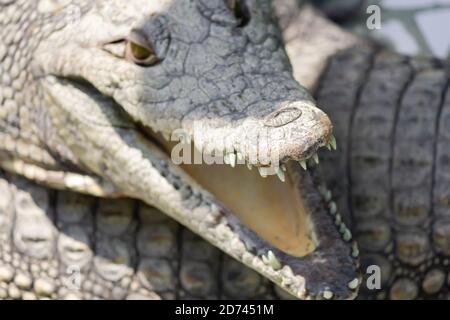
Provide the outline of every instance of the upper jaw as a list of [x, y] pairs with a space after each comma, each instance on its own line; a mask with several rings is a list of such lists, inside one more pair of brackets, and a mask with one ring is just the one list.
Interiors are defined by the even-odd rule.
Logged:
[[249, 166], [278, 168], [290, 160], [303, 162], [316, 155], [319, 147], [327, 147], [331, 148], [333, 139], [331, 122], [326, 114], [315, 106], [310, 100], [291, 101], [287, 100], [274, 104], [273, 111], [266, 116], [259, 117], [249, 114], [241, 119], [219, 119], [205, 115], [200, 112], [189, 114], [183, 118], [180, 129], [164, 134], [166, 140], [192, 141], [198, 151], [209, 156], [225, 157], [225, 164], [230, 164], [227, 158], [230, 158], [233, 168], [236, 163], [245, 164]]

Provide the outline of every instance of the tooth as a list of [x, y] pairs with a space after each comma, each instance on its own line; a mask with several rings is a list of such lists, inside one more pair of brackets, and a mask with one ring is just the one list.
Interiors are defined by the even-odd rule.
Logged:
[[335, 223], [336, 225], [340, 225], [342, 221], [342, 219], [340, 215], [341, 214], [337, 214], [335, 219]]
[[348, 287], [353, 290], [354, 290], [358, 287], [359, 281], [356, 277], [355, 279], [351, 281], [348, 283]]
[[250, 170], [252, 170], [252, 166], [251, 163], [247, 163], [247, 168]]
[[287, 170], [286, 166], [287, 165], [283, 164], [280, 166], [283, 171], [286, 172]]
[[230, 166], [234, 168], [236, 164], [236, 154], [234, 153], [230, 153], [228, 154], [229, 164], [232, 165]]
[[276, 171], [278, 178], [283, 182], [285, 182], [285, 176], [284, 172], [281, 168], [277, 168]]
[[342, 236], [343, 236], [344, 241], [348, 241], [347, 242], [351, 240], [352, 238], [352, 236], [350, 230], [346, 228], [345, 231], [344, 231]]
[[332, 149], [331, 143], [328, 143], [326, 146], [327, 149], [331, 151]]
[[225, 164], [229, 164], [230, 162], [229, 158], [229, 154], [225, 154], [224, 157], [224, 162]]
[[326, 202], [327, 202], [331, 201], [332, 197], [332, 194], [330, 190], [327, 190], [324, 195], [324, 198]]
[[266, 178], [267, 176], [267, 169], [263, 167], [259, 167], [258, 170], [260, 174], [263, 178]]
[[336, 139], [334, 135], [332, 135], [330, 140], [330, 144], [332, 148], [332, 149], [336, 150], [337, 148], [337, 144]]
[[305, 160], [301, 160], [300, 162], [299, 160], [299, 163], [304, 170], [306, 171], [307, 169], [307, 165]]
[[237, 152], [236, 156], [237, 154], [237, 160], [240, 161], [244, 160], [244, 156], [239, 152]]
[[329, 300], [333, 298], [333, 292], [329, 290], [325, 290], [323, 293], [323, 297], [327, 300]]
[[290, 266], [286, 265], [285, 265], [281, 271], [281, 273], [285, 278], [290, 279], [294, 277], [294, 272]]
[[313, 155], [313, 159], [316, 164], [319, 164], [319, 158], [317, 153]]
[[261, 258], [264, 263], [264, 264], [269, 265], [270, 265], [269, 259], [264, 255], [262, 255]]
[[268, 260], [270, 264], [274, 270], [278, 270], [281, 269], [281, 265], [279, 261], [276, 257], [274, 253], [271, 251], [269, 251], [268, 254]]
[[330, 202], [329, 206], [329, 210], [332, 215], [336, 214], [337, 210], [337, 206], [335, 202]]
[[352, 246], [352, 255], [355, 259], [356, 258], [359, 256], [359, 250], [357, 245], [355, 241]]

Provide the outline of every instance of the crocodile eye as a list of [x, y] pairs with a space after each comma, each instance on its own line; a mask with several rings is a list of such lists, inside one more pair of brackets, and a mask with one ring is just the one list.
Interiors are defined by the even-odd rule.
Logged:
[[145, 44], [141, 41], [138, 42], [133, 40], [127, 40], [126, 49], [126, 58], [131, 61], [139, 65], [146, 66], [151, 66], [156, 64], [160, 61], [155, 52], [151, 46], [147, 44]]
[[238, 26], [241, 27], [247, 25], [250, 20], [250, 14], [246, 5], [243, 0], [225, 0], [225, 4], [234, 15], [238, 21]]
[[126, 56], [127, 58], [137, 64], [145, 66], [150, 66], [155, 64], [159, 62], [159, 60], [152, 48], [145, 47], [136, 43], [128, 41], [127, 43]]

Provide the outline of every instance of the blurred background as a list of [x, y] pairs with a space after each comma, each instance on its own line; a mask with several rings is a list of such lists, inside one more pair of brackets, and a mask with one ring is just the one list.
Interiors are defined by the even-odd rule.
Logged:
[[[412, 55], [434, 56], [443, 59], [450, 59], [450, 0], [307, 0], [323, 11], [333, 20], [338, 23], [346, 29], [363, 36], [371, 38], [403, 54]], [[381, 16], [381, 29], [370, 30], [365, 23], [371, 14], [366, 11], [372, 5], [379, 5]]]

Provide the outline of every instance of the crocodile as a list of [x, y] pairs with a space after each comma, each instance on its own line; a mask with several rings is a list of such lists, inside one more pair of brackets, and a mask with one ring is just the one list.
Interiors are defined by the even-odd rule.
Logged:
[[[330, 119], [316, 105], [309, 92], [294, 79], [273, 12], [271, 1], [188, 1], [182, 0], [154, 1], [138, 0], [128, 1], [18, 1], [1, 1], [2, 38], [0, 53], [2, 79], [1, 148], [0, 165], [5, 171], [19, 175], [43, 186], [107, 198], [134, 198], [160, 210], [229, 255], [262, 274], [298, 298], [353, 298], [357, 293], [359, 279], [357, 249], [344, 222], [336, 224], [320, 194], [314, 177], [302, 170], [318, 159], [317, 152], [320, 147], [336, 148]], [[35, 195], [20, 183], [13, 183], [13, 188], [30, 194], [27, 201], [19, 195], [13, 195], [13, 231], [4, 230], [3, 235], [11, 234], [13, 246], [5, 248], [7, 262], [11, 252], [46, 260], [57, 249], [63, 267], [82, 271], [92, 268], [88, 254], [71, 242], [55, 243], [55, 233], [42, 213], [50, 210], [44, 195]], [[96, 257], [110, 258], [119, 265], [133, 264], [135, 260], [122, 242], [95, 239]], [[101, 260], [92, 267], [115, 284], [123, 279], [122, 267]], [[44, 289], [65, 287], [61, 282], [54, 284], [55, 269], [30, 282], [39, 297]], [[120, 217], [107, 209], [106, 228], [113, 222], [113, 234], [127, 227], [114, 224], [124, 220], [131, 212]], [[77, 239], [89, 239], [88, 232], [69, 228], [68, 235]], [[13, 281], [7, 292], [17, 293], [19, 285]], [[5, 278], [10, 279], [11, 266], [5, 266]]]
[[[317, 161], [319, 147], [336, 147], [329, 118], [316, 106], [314, 98], [296, 80], [316, 93], [316, 100], [332, 117], [351, 102], [356, 110], [364, 77], [352, 80], [355, 75], [374, 73], [376, 50], [347, 35], [340, 43], [321, 28], [315, 11], [302, 10], [292, 1], [161, 1], [156, 4], [149, 1], [6, 1], [1, 1], [0, 22], [3, 34], [0, 44], [1, 94], [0, 164], [2, 168], [0, 222], [0, 298], [170, 298], [285, 297], [284, 290], [298, 298], [355, 298], [361, 281], [358, 270], [359, 250], [346, 224], [354, 223], [358, 241], [386, 271], [394, 260], [403, 263], [382, 283], [390, 289], [390, 298], [414, 298], [420, 289], [445, 298], [448, 243], [446, 224], [424, 225], [433, 236], [436, 253], [422, 243], [421, 230], [398, 231], [393, 252], [391, 235], [381, 233], [376, 214], [366, 210], [356, 219], [356, 207], [340, 205], [353, 196], [339, 193], [351, 185], [348, 180], [335, 177], [349, 169], [341, 159], [348, 147], [345, 143], [323, 162], [336, 162], [325, 167], [325, 175], [332, 182], [340, 207], [340, 213], [321, 177], [320, 168], [302, 169]], [[179, 145], [195, 154], [199, 150], [219, 161], [221, 165], [175, 165], [171, 158]], [[157, 210], [164, 213], [220, 249], [214, 249]], [[431, 69], [432, 64], [408, 62], [413, 70]], [[339, 117], [335, 122], [340, 137], [349, 138]], [[319, 43], [329, 47], [315, 55], [307, 51]], [[260, 273], [262, 278], [221, 253], [221, 251]], [[344, 69], [350, 80], [337, 86]], [[393, 57], [394, 66], [404, 66], [404, 58]], [[360, 46], [338, 54], [338, 50], [356, 44]], [[292, 27], [304, 31], [292, 38]], [[339, 94], [357, 89], [353, 96]], [[273, 289], [267, 279], [279, 285]], [[342, 70], [342, 60], [350, 65]], [[384, 291], [377, 291], [377, 297], [383, 297]], [[417, 277], [428, 272], [425, 279]], [[427, 250], [424, 265], [423, 250]]]

